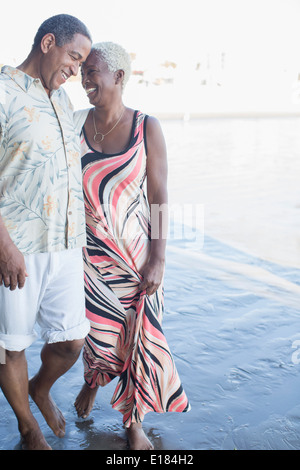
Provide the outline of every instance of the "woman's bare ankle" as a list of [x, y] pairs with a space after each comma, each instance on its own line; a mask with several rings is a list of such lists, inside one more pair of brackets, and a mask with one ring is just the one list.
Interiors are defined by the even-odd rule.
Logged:
[[133, 450], [152, 450], [155, 448], [147, 437], [142, 427], [142, 423], [132, 423], [129, 428], [126, 428], [129, 444], [130, 449]]

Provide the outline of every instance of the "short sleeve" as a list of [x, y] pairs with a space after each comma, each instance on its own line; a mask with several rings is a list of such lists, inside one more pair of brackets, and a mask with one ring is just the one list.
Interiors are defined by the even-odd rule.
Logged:
[[91, 108], [87, 108], [87, 109], [76, 111], [75, 111], [73, 115], [74, 119], [74, 124], [76, 131], [76, 132], [80, 134], [83, 126], [85, 122], [89, 112]]
[[1, 146], [3, 141], [5, 132], [6, 124], [6, 117], [4, 107], [4, 102], [1, 98], [1, 88], [0, 91], [0, 146]]

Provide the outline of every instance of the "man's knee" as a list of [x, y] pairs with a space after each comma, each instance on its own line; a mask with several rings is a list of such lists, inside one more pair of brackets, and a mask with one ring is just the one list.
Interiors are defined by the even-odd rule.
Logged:
[[71, 341], [68, 341], [64, 343], [64, 346], [67, 354], [72, 355], [79, 355], [83, 347], [84, 343], [84, 337], [83, 339], [79, 339]]
[[52, 343], [51, 346], [56, 352], [62, 356], [74, 357], [78, 357], [83, 347], [84, 343], [84, 339], [80, 339], [76, 340], [68, 341], [56, 343]]
[[10, 361], [11, 362], [19, 362], [19, 361], [24, 359], [25, 355], [25, 350], [19, 351], [13, 351], [5, 350], [5, 354], [6, 362]]
[[1, 352], [0, 359], [0, 368], [5, 367], [10, 367], [16, 370], [18, 369], [20, 365], [26, 365], [26, 361], [25, 350], [19, 351], [12, 351], [4, 349], [0, 351]]

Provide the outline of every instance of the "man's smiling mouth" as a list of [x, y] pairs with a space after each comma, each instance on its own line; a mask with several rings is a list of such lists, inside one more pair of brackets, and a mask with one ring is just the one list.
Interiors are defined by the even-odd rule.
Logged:
[[62, 76], [65, 81], [67, 81], [69, 77], [68, 73], [67, 75], [64, 71], [60, 72], [62, 73]]

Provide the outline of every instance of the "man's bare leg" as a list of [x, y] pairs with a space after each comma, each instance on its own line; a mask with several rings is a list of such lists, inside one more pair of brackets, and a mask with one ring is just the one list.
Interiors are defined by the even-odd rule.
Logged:
[[52, 386], [57, 380], [60, 377], [70, 369], [77, 360], [83, 345], [85, 339], [48, 344], [43, 347], [41, 354], [42, 364], [39, 372], [29, 381], [29, 393], [39, 408], [49, 426], [53, 431], [56, 436], [61, 437], [65, 436], [65, 420], [61, 412], [57, 407], [50, 395], [50, 390]]
[[0, 365], [0, 386], [5, 396], [13, 410], [18, 421], [18, 426], [22, 439], [22, 443], [23, 447], [29, 450], [52, 450], [46, 441], [30, 409], [28, 393], [28, 380], [27, 363], [24, 351], [18, 352], [14, 352], [6, 351], [6, 363]]

